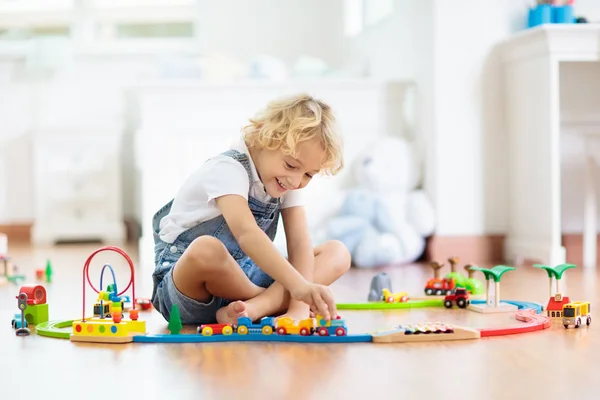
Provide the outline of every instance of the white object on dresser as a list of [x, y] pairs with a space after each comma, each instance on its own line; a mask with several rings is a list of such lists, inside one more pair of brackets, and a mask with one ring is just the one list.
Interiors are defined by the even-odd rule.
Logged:
[[[507, 127], [509, 138], [509, 157], [508, 162], [510, 191], [507, 196], [509, 203], [509, 218], [505, 254], [508, 259], [529, 258], [553, 265], [566, 262], [566, 251], [562, 245], [561, 216], [561, 181], [559, 68], [561, 62], [579, 61], [583, 62], [600, 61], [600, 26], [593, 24], [553, 24], [534, 28], [520, 33], [503, 44], [503, 51], [505, 66]], [[588, 186], [587, 205], [584, 226], [584, 266], [591, 267], [596, 265], [596, 227], [590, 219], [595, 217], [595, 197]]]
[[337, 117], [345, 141], [345, 162], [348, 167], [332, 181], [326, 178], [316, 180], [310, 185], [307, 199], [311, 226], [318, 225], [340, 199], [342, 187], [349, 182], [352, 173], [349, 167], [355, 155], [375, 138], [387, 134], [403, 134], [403, 105], [405, 92], [414, 85], [410, 82], [397, 82], [366, 80], [354, 80], [316, 79], [304, 81], [274, 82], [210, 83], [195, 81], [177, 81], [173, 80], [136, 85], [130, 89], [130, 118], [134, 118], [135, 156], [140, 185], [137, 208], [142, 227], [142, 236], [140, 240], [140, 263], [152, 265], [153, 254], [152, 215], [164, 204], [172, 198], [188, 175], [210, 156], [225, 150], [230, 142], [239, 138], [241, 128], [256, 111], [263, 109], [270, 100], [293, 93], [306, 92], [329, 103]]
[[53, 131], [38, 130], [33, 139], [34, 179], [34, 205], [35, 221], [32, 233], [32, 241], [37, 244], [49, 244], [61, 240], [99, 240], [112, 244], [125, 241], [125, 228], [123, 220], [122, 205], [120, 142], [122, 138], [119, 132], [84, 128], [72, 128]]

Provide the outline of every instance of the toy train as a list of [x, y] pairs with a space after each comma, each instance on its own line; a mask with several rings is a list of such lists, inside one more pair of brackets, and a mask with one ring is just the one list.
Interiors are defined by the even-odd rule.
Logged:
[[288, 317], [277, 318], [271, 317], [263, 317], [259, 324], [254, 324], [249, 317], [239, 317], [236, 325], [232, 324], [202, 324], [197, 329], [197, 333], [206, 336], [210, 336], [214, 334], [230, 335], [235, 333], [240, 335], [253, 334], [258, 334], [269, 335], [275, 332], [280, 335], [294, 335], [309, 336], [316, 333], [320, 336], [327, 336], [332, 335], [339, 336], [343, 336], [347, 335], [347, 326], [345, 321], [339, 315], [337, 319], [327, 320], [317, 315], [317, 317], [296, 321]]

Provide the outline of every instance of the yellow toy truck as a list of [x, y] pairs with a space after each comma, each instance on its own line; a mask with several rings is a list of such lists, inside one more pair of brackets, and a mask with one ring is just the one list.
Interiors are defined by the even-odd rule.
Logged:
[[579, 328], [584, 322], [589, 326], [591, 323], [591, 313], [590, 302], [583, 302], [579, 301], [577, 302], [571, 302], [563, 305], [562, 322], [565, 328], [569, 328], [572, 324], [575, 328]]

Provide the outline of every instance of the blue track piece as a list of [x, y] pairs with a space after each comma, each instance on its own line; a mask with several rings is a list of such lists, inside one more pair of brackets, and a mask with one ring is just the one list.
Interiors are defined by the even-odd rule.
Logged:
[[[519, 310], [520, 309], [527, 309], [527, 308], [535, 310], [536, 314], [540, 314], [543, 310], [543, 306], [537, 303], [512, 300], [501, 300], [500, 303], [505, 303], [517, 306]], [[474, 299], [476, 300], [471, 300], [472, 305], [473, 304], [485, 304], [485, 300]]]
[[240, 335], [235, 333], [230, 335], [218, 335], [204, 336], [200, 334], [158, 334], [136, 335], [133, 338], [133, 342], [150, 343], [200, 343], [223, 342], [277, 342], [300, 343], [347, 343], [372, 342], [372, 336], [368, 334], [354, 334], [343, 336], [324, 336], [312, 335], [308, 336], [294, 335], [282, 335], [274, 334], [270, 335], [256, 334], [248, 334]]

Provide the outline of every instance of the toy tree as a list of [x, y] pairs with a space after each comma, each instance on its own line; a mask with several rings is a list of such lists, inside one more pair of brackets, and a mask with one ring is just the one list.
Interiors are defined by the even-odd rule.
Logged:
[[432, 261], [430, 264], [430, 266], [433, 270], [435, 279], [439, 279], [440, 277], [440, 271], [443, 266], [443, 263], [440, 263], [436, 261]]
[[512, 267], [503, 265], [496, 265], [492, 269], [488, 269], [477, 267], [471, 267], [470, 270], [481, 271], [484, 275], [487, 283], [486, 298], [486, 304], [490, 304], [491, 280], [492, 278], [495, 283], [495, 293], [494, 306], [499, 308], [500, 300], [500, 280], [503, 274], [516, 268]]
[[456, 265], [458, 264], [459, 260], [460, 259], [456, 256], [453, 256], [448, 259], [448, 261], [450, 265], [451, 273], [455, 273], [456, 271]]
[[468, 280], [461, 273], [456, 271], [456, 266], [460, 259], [456, 256], [448, 258], [449, 265], [450, 263], [451, 272], [446, 275], [446, 278], [450, 279], [454, 279], [456, 286], [468, 289], [466, 285]]
[[182, 322], [180, 316], [179, 310], [177, 304], [173, 304], [171, 309], [169, 321], [168, 326], [169, 331], [173, 334], [179, 334], [182, 328]]
[[50, 283], [52, 278], [52, 275], [53, 273], [50, 259], [47, 259], [45, 273], [47, 282]]
[[466, 278], [465, 285], [466, 289], [470, 292], [475, 295], [482, 294], [484, 293], [484, 286], [482, 282], [474, 277], [475, 270], [472, 267], [474, 266], [471, 264], [467, 264], [464, 268], [467, 273], [468, 277]]
[[553, 297], [552, 288], [552, 281], [554, 277], [556, 284], [556, 293], [559, 293], [560, 291], [559, 283], [565, 271], [572, 268], [576, 268], [576, 265], [572, 264], [562, 264], [552, 267], [540, 264], [534, 264], [533, 266], [536, 268], [543, 269], [547, 272], [549, 279], [549, 297]]

